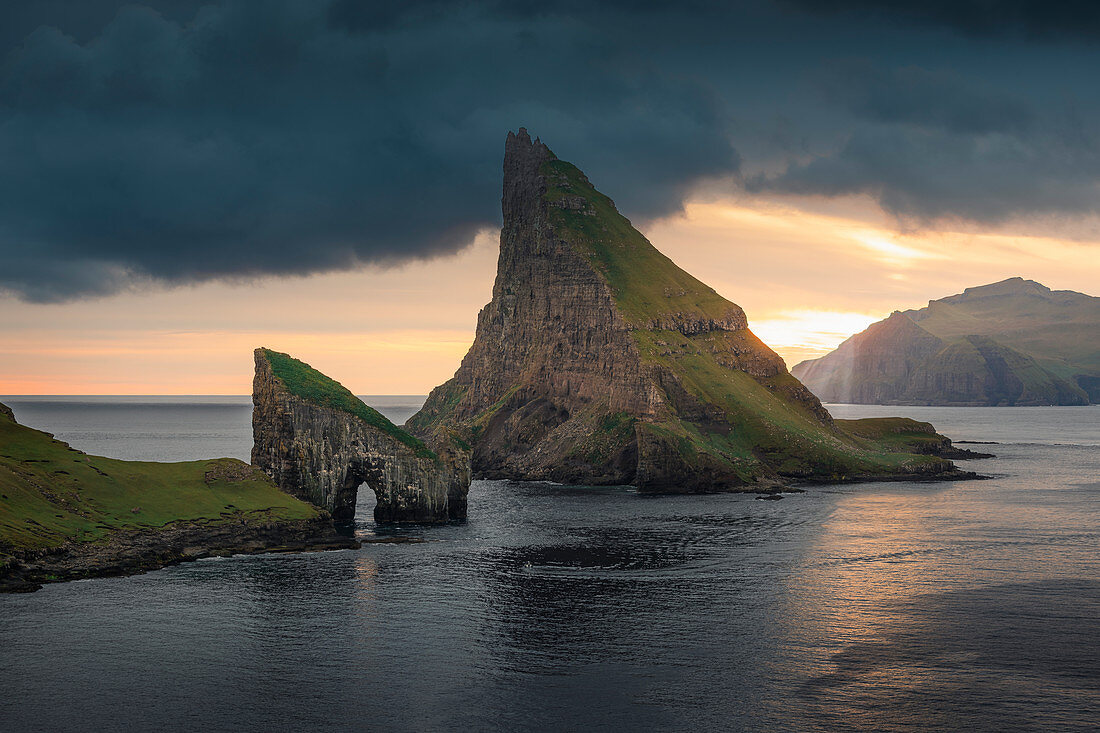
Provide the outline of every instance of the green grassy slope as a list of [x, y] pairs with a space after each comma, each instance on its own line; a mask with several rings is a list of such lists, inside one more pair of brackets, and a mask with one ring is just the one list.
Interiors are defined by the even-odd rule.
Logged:
[[261, 348], [276, 377], [280, 380], [290, 393], [318, 405], [352, 414], [370, 425], [383, 431], [416, 451], [421, 456], [435, 458], [435, 454], [420, 440], [395, 425], [382, 414], [364, 403], [343, 385], [313, 368], [309, 365], [284, 353]]
[[319, 510], [279, 490], [264, 473], [232, 458], [174, 463], [133, 462], [86, 455], [40, 431], [19, 425], [0, 413], [0, 552], [52, 548], [70, 540], [80, 542], [103, 540], [117, 530], [157, 528], [179, 520], [234, 523], [317, 518]]
[[1100, 298], [1070, 291], [1054, 291], [1034, 281], [1013, 278], [998, 283], [967, 289], [964, 293], [930, 302], [926, 308], [905, 312], [926, 330], [946, 340], [952, 340], [972, 335], [988, 336], [1005, 345], [1029, 355], [1045, 368], [1062, 377], [1071, 377], [1083, 373], [1100, 375]]
[[[657, 435], [676, 448], [685, 464], [697, 468], [720, 467], [748, 482], [771, 475], [811, 478], [844, 478], [856, 475], [908, 472], [943, 464], [941, 459], [912, 453], [903, 443], [853, 436], [831, 421], [818, 404], [782, 366], [781, 359], [749, 331], [713, 331], [692, 335], [653, 328], [668, 314], [700, 319], [723, 319], [741, 309], [686, 272], [659, 251], [618, 212], [610, 198], [597, 191], [579, 169], [563, 160], [551, 159], [541, 169], [548, 182], [546, 198], [553, 202], [584, 200], [582, 205], [551, 208], [556, 234], [566, 240], [606, 278], [624, 317], [638, 328], [632, 333], [643, 359], [667, 369], [697, 402], [719, 409], [720, 420], [685, 419], [674, 412], [638, 427]], [[750, 365], [777, 365], [768, 377], [753, 377], [736, 363], [739, 359]], [[593, 415], [594, 422], [621, 425], [605, 415]], [[601, 430], [588, 440], [601, 443]]]
[[1100, 299], [1071, 291], [1053, 291], [1041, 284], [1016, 277], [988, 285], [966, 289], [963, 293], [931, 302], [923, 309], [898, 312], [851, 337], [830, 354], [795, 365], [792, 371], [826, 401], [840, 401], [927, 404], [1050, 404], [1077, 405], [1100, 401]]
[[[1037, 403], [1046, 404], [1068, 404], [1087, 402], [1087, 395], [1076, 385], [1041, 366], [1029, 356], [985, 336], [967, 336], [951, 343], [920, 366], [916, 373], [928, 372], [930, 376], [977, 374], [990, 374], [996, 377], [985, 385], [985, 395], [991, 404]], [[953, 394], [944, 389], [944, 397], [948, 400], [964, 399], [964, 395]]]
[[[729, 462], [746, 482], [774, 473], [791, 478], [841, 479], [863, 474], [887, 474], [917, 471], [943, 462], [927, 455], [914, 456], [905, 443], [876, 436], [852, 436], [843, 421], [825, 421], [799, 394], [802, 386], [786, 371], [767, 378], [754, 378], [745, 372], [718, 364], [711, 351], [713, 335], [688, 336], [659, 332], [636, 332], [644, 357], [673, 371], [690, 394], [703, 403], [719, 408], [723, 416], [721, 423], [695, 422], [674, 417], [657, 424], [657, 428], [678, 437], [682, 455], [689, 465], [700, 460]], [[679, 338], [682, 347], [675, 353], [655, 345], [655, 341], [666, 342], [668, 338]], [[723, 334], [729, 341], [739, 338], [740, 334]]]
[[722, 318], [732, 309], [740, 310], [708, 286], [683, 270], [653, 246], [616, 208], [610, 198], [596, 190], [581, 171], [573, 165], [558, 158], [543, 163], [543, 172], [549, 183], [546, 199], [552, 202], [579, 196], [585, 200], [588, 213], [567, 209], [553, 209], [556, 229], [604, 275], [615, 293], [617, 302], [627, 320], [643, 325], [656, 315], [667, 312], [676, 312], [716, 319]]

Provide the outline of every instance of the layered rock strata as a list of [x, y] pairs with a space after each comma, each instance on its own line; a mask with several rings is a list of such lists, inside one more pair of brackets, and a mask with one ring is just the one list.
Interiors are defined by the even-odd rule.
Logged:
[[329, 511], [338, 524], [353, 520], [358, 489], [364, 482], [377, 496], [374, 518], [380, 522], [434, 523], [465, 519], [470, 476], [468, 453], [455, 445], [437, 441], [434, 449], [393, 425], [388, 419], [369, 407], [336, 382], [287, 355], [261, 348], [255, 351], [255, 362], [252, 463], [265, 471], [282, 490]]
[[522, 130], [507, 137], [505, 148], [501, 244], [492, 300], [479, 314], [475, 340], [452, 380], [435, 389], [406, 427], [423, 438], [457, 440], [472, 445], [474, 472], [480, 476], [600, 484], [633, 484], [647, 490], [676, 491], [739, 490], [799, 478], [897, 474], [953, 475], [951, 463], [929, 456], [886, 457], [874, 446], [843, 431], [808, 390], [788, 373], [782, 360], [750, 331], [742, 309], [684, 271], [655, 249], [579, 171]]

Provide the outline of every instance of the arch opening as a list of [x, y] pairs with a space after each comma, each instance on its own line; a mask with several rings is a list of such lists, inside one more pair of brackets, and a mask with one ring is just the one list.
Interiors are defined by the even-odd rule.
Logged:
[[378, 488], [383, 485], [383, 473], [371, 462], [367, 460], [356, 460], [349, 465], [339, 489], [334, 498], [332, 513], [334, 523], [346, 527], [353, 527], [355, 518], [359, 491], [361, 487], [374, 492], [377, 500]]

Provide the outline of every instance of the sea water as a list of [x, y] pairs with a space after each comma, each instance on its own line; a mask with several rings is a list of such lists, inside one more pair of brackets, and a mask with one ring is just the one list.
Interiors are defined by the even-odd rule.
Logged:
[[[998, 458], [964, 463], [990, 480], [817, 486], [779, 501], [757, 501], [753, 495], [645, 496], [627, 487], [593, 488], [478, 480], [471, 488], [467, 524], [398, 530], [373, 525], [371, 491], [361, 491], [356, 530], [364, 537], [413, 536], [424, 543], [365, 544], [361, 550], [198, 561], [139, 576], [52, 584], [33, 594], [0, 596], [0, 730], [420, 731], [429, 730], [861, 730], [1096, 730], [1100, 718], [1100, 407], [934, 408], [831, 405], [836, 417], [900, 414], [931, 422], [955, 439], [985, 441]], [[46, 430], [88, 452], [129, 459], [182, 460], [227, 455], [247, 459], [251, 441], [249, 398], [12, 398], [3, 398], [23, 423]], [[423, 398], [366, 398], [398, 423], [414, 411]]]

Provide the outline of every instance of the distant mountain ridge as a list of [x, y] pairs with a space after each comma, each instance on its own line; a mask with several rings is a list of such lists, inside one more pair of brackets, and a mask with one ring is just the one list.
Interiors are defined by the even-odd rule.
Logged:
[[857, 334], [823, 357], [798, 363], [791, 371], [823, 401], [877, 404], [982, 405], [1077, 405], [1100, 401], [1100, 298], [1072, 291], [1055, 291], [1037, 282], [1016, 277], [929, 302], [925, 308], [897, 312]]

